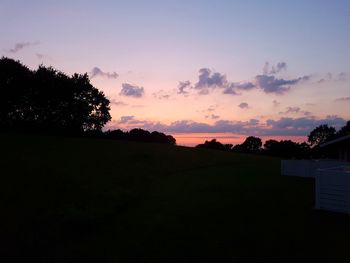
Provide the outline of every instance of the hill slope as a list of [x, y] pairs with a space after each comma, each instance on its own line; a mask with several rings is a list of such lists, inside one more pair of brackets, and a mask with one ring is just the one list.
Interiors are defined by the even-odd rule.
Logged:
[[1, 135], [1, 208], [2, 214], [0, 230], [1, 253], [9, 258], [16, 259], [36, 258], [36, 262], [180, 262], [249, 261], [275, 261], [292, 262], [332, 258], [333, 263], [345, 255], [350, 239], [349, 218], [313, 211], [314, 197], [314, 180], [280, 176], [280, 160], [273, 158], [153, 144], [125, 142], [107, 140], [7, 135]]

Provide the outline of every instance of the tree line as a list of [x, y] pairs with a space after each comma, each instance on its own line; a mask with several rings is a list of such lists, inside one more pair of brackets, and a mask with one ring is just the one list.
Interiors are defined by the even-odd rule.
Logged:
[[101, 134], [101, 137], [109, 139], [126, 140], [142, 142], [148, 142], [168, 144], [174, 145], [176, 144], [176, 140], [173, 136], [164, 134], [164, 133], [159, 132], [155, 131], [151, 132], [138, 128], [136, 128], [125, 132], [119, 129], [115, 130], [109, 130]]
[[243, 143], [234, 146], [231, 144], [223, 144], [215, 139], [210, 140], [196, 146], [198, 148], [205, 148], [228, 151], [244, 153], [263, 154], [288, 158], [301, 158], [299, 159], [314, 157], [327, 157], [328, 153], [321, 150], [319, 146], [324, 143], [338, 138], [343, 136], [350, 135], [350, 120], [338, 131], [333, 127], [325, 124], [317, 127], [308, 134], [307, 142], [298, 143], [290, 140], [281, 140], [279, 141], [271, 139], [267, 140], [263, 145], [261, 138], [252, 136], [247, 137]]

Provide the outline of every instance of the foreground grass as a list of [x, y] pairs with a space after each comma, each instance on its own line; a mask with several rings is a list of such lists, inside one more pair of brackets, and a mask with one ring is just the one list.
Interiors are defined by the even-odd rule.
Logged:
[[163, 145], [91, 139], [75, 139], [71, 138], [1, 135], [1, 168], [0, 201], [1, 205], [0, 236], [2, 258], [15, 261], [33, 259], [37, 262], [216, 262], [226, 261], [241, 262], [254, 261], [299, 262], [319, 260], [340, 263], [347, 255], [350, 238], [350, 222], [348, 217], [314, 211], [314, 183], [312, 179], [285, 177], [280, 176], [280, 160], [273, 158]]

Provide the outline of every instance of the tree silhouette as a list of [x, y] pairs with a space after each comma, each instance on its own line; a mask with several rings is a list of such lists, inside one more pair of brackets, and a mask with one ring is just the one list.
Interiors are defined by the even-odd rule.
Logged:
[[297, 143], [290, 140], [284, 140], [278, 141], [270, 139], [265, 142], [264, 147], [264, 153], [270, 155], [288, 158], [306, 158], [310, 156], [310, 149], [309, 145], [304, 142], [302, 143]]
[[346, 125], [341, 128], [337, 133], [337, 136], [342, 137], [340, 136], [350, 135], [350, 121], [347, 121]]
[[104, 125], [111, 119], [109, 112], [109, 100], [105, 98], [103, 93], [91, 85], [87, 74], [75, 74], [70, 77], [65, 74], [50, 67], [45, 67], [41, 65], [37, 70], [32, 71], [17, 61], [3, 57], [0, 61], [0, 129], [5, 130], [13, 130], [37, 132], [60, 133], [78, 133], [91, 130], [101, 130]]
[[213, 140], [209, 141], [206, 140], [204, 144], [200, 144], [195, 147], [198, 148], [206, 148], [210, 149], [223, 150], [227, 151], [231, 150], [232, 146], [232, 144], [223, 144], [216, 140], [217, 139], [211, 139]]
[[148, 131], [138, 128], [134, 128], [136, 129], [133, 129], [128, 132], [124, 132], [120, 129], [116, 130], [109, 130], [105, 132], [104, 132], [102, 137], [110, 139], [125, 140], [135, 141], [146, 142], [150, 142], [168, 144], [174, 145], [176, 144], [176, 140], [173, 136], [162, 133], [155, 131], [151, 133]]
[[317, 146], [333, 138], [336, 132], [335, 128], [327, 125], [320, 125], [310, 132], [308, 136], [308, 142], [309, 142], [311, 146]]
[[262, 141], [260, 138], [252, 136], [250, 136], [246, 138], [246, 140], [241, 144], [235, 145], [233, 148], [234, 151], [250, 153], [256, 153], [260, 152], [262, 145]]

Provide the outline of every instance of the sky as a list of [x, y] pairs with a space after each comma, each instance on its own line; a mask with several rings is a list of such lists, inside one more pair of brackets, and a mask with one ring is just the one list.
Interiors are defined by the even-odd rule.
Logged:
[[122, 129], [143, 128], [151, 131], [155, 130], [174, 135], [178, 144], [193, 145], [215, 137], [221, 142], [237, 144], [250, 135], [263, 138], [290, 139], [303, 142], [311, 130], [321, 124], [329, 124], [339, 129], [350, 117], [350, 1], [333, 0], [285, 1], [273, 1], [177, 0], [169, 1], [141, 0], [115, 1], [110, 0], [40, 1], [0, 0], [0, 55], [19, 60], [33, 70], [41, 64], [53, 67], [68, 74], [79, 73], [88, 73], [93, 85], [104, 92], [111, 102], [112, 121], [106, 124], [105, 129]]

